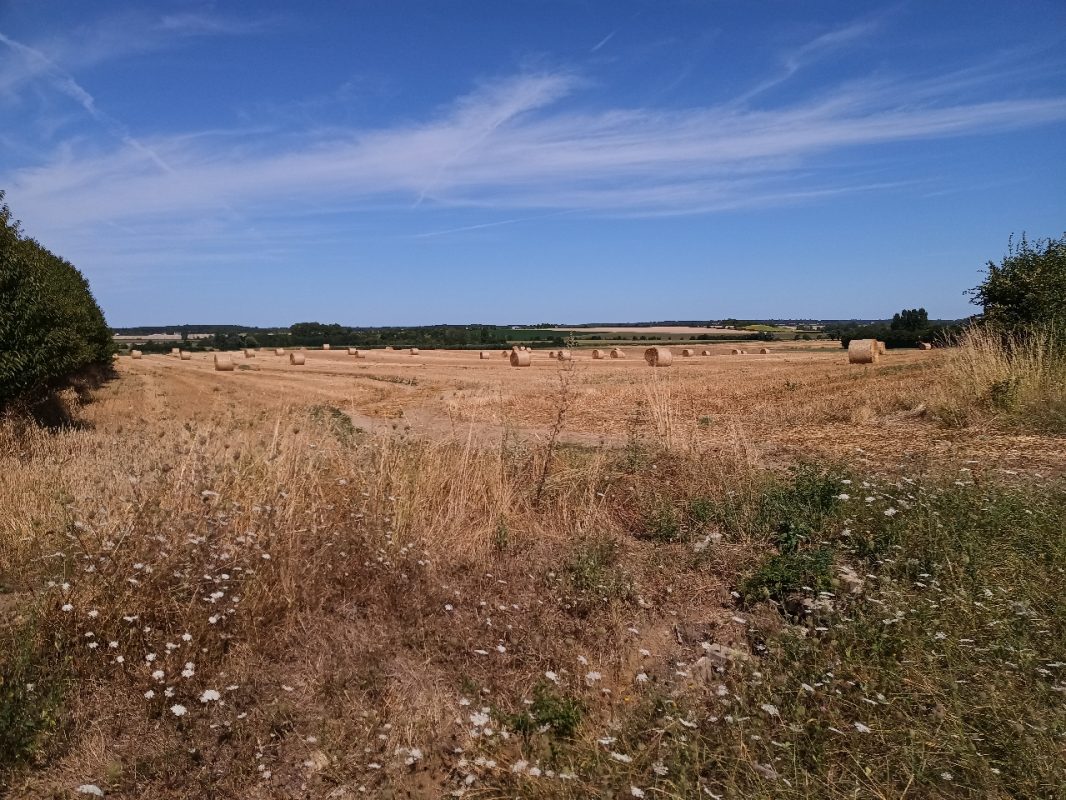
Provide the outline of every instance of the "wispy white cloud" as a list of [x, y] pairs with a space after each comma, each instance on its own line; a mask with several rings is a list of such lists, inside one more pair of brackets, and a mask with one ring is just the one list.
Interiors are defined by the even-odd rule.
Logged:
[[179, 46], [202, 37], [254, 35], [277, 29], [281, 21], [277, 16], [247, 19], [206, 14], [185, 13], [158, 17], [143, 11], [105, 18], [95, 23], [17, 46], [5, 35], [1, 41], [8, 47], [7, 52], [0, 51], [0, 98], [15, 99], [19, 92], [41, 79], [47, 80], [57, 70], [72, 74], [89, 67]]
[[615, 37], [618, 31], [617, 29], [610, 32], [591, 48], [589, 52], [594, 53], [599, 51]]
[[[105, 220], [123, 221], [163, 214], [204, 212], [226, 206], [254, 210], [269, 204], [379, 202], [536, 209], [547, 211], [578, 209], [606, 213], [673, 213], [775, 202], [798, 191], [837, 191], [853, 183], [846, 176], [827, 174], [810, 182], [835, 154], [864, 145], [1007, 131], [1066, 119], [1066, 98], [1054, 97], [962, 103], [929, 101], [930, 82], [922, 82], [923, 103], [911, 103], [907, 84], [856, 85], [807, 102], [771, 110], [724, 105], [680, 110], [624, 109], [583, 112], [570, 109], [584, 83], [570, 74], [523, 75], [486, 85], [425, 122], [370, 130], [332, 131], [280, 145], [268, 136], [175, 136], [91, 152], [66, 147], [46, 163], [13, 171], [4, 179], [25, 215], [44, 216], [65, 227]], [[166, 173], [151, 154], [172, 168]]]

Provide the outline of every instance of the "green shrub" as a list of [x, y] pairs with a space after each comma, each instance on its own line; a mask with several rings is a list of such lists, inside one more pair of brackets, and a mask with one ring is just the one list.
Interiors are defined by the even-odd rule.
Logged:
[[36, 400], [47, 390], [90, 366], [108, 364], [114, 350], [110, 331], [85, 279], [73, 265], [52, 253], [34, 240], [23, 236], [0, 192], [0, 408], [17, 399]]

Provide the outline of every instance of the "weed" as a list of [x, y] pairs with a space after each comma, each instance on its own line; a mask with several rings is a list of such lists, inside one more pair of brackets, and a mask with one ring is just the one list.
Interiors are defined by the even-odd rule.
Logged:
[[542, 680], [534, 686], [532, 702], [521, 711], [515, 714], [505, 716], [508, 726], [528, 740], [534, 734], [549, 729], [553, 736], [560, 739], [572, 739], [581, 723], [584, 709], [581, 702], [576, 698], [562, 694], [555, 686]]

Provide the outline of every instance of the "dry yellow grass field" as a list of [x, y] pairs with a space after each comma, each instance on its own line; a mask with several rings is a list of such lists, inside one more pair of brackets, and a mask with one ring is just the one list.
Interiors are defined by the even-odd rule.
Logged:
[[[634, 348], [627, 359], [594, 360], [582, 349], [566, 364], [535, 351], [529, 369], [470, 352], [307, 352], [305, 366], [265, 351], [230, 372], [215, 372], [211, 354], [117, 360], [118, 376], [77, 411], [78, 426], [53, 432], [11, 421], [0, 427], [0, 615], [27, 659], [19, 669], [11, 728], [28, 755], [6, 779], [12, 797], [64, 797], [89, 784], [114, 797], [617, 797], [621, 796], [692, 797], [696, 791], [775, 792], [785, 774], [797, 796], [850, 796], [860, 784], [896, 787], [896, 774], [927, 777], [886, 764], [869, 775], [791, 771], [770, 743], [792, 735], [783, 729], [729, 750], [730, 769], [709, 773], [680, 746], [698, 715], [763, 684], [734, 670], [792, 626], [766, 603], [744, 607], [736, 590], [768, 554], [759, 520], [769, 482], [796, 462], [849, 463], [866, 477], [857, 511], [879, 521], [915, 503], [906, 482], [933, 472], [952, 479], [1042, 481], [1064, 470], [1062, 439], [986, 428], [951, 429], [935, 421], [927, 407], [944, 383], [944, 352], [891, 353], [875, 366], [848, 366], [843, 349], [779, 344], [770, 355], [729, 356], [727, 347], [652, 370]], [[1012, 786], [1046, 787], [1052, 767]], [[859, 740], [873, 758], [887, 739]]]

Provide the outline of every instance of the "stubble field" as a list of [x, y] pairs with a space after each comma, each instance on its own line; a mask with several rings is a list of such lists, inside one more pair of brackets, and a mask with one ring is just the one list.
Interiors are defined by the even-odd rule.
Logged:
[[216, 373], [210, 356], [119, 358], [116, 377], [73, 410], [76, 425], [52, 431], [8, 421], [0, 430], [0, 609], [6, 656], [0, 694], [0, 785], [17, 797], [66, 797], [88, 786], [114, 797], [653, 797], [1055, 796], [1063, 782], [1066, 597], [1062, 438], [986, 424], [946, 425], [938, 410], [953, 394], [947, 351], [893, 353], [874, 366], [850, 366], [840, 348], [787, 343], [767, 355], [730, 355], [727, 346], [653, 370], [632, 347], [624, 360], [595, 361], [582, 349], [565, 365], [536, 352], [529, 368], [512, 368], [498, 351], [483, 361], [476, 352], [307, 352], [303, 367], [268, 352], [236, 354], [237, 370]]

